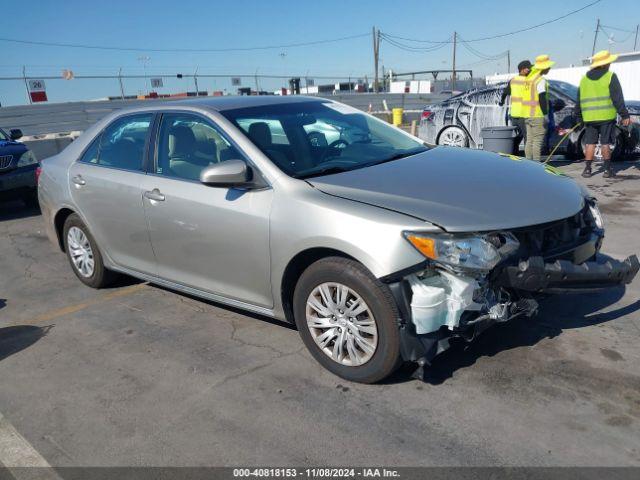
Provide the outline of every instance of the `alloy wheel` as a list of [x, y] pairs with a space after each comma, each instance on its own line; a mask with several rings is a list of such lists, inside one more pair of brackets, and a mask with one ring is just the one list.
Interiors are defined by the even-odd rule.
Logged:
[[308, 327], [313, 339], [322, 352], [336, 362], [346, 366], [357, 366], [365, 364], [374, 356], [378, 343], [378, 329], [373, 315], [368, 305], [354, 290], [343, 284], [334, 282], [320, 284], [311, 291], [306, 303], [306, 318]]
[[442, 132], [438, 141], [439, 145], [458, 147], [466, 147], [467, 143], [466, 135], [461, 129], [457, 128], [447, 128]]
[[92, 276], [94, 272], [95, 264], [93, 252], [87, 235], [79, 228], [73, 225], [68, 231], [67, 236], [67, 242], [69, 254], [73, 264], [76, 269], [83, 277], [88, 278]]

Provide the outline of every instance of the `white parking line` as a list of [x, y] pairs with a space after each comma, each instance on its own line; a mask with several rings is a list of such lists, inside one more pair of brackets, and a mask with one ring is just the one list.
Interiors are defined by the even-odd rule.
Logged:
[[60, 478], [50, 465], [16, 429], [8, 422], [4, 416], [0, 412], [0, 466], [7, 468], [16, 479], [25, 478], [34, 478], [27, 469], [21, 470], [25, 467], [39, 467], [48, 469], [40, 471], [37, 478], [44, 478], [54, 480], [60, 480]]

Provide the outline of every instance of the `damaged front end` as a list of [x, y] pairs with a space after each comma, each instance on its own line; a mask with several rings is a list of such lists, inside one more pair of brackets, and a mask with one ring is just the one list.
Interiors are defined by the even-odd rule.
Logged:
[[419, 362], [420, 370], [437, 355], [448, 348], [452, 339], [459, 338], [470, 341], [489, 326], [523, 316], [530, 317], [537, 313], [539, 297], [546, 294], [590, 291], [630, 283], [638, 272], [640, 265], [635, 255], [621, 261], [599, 254], [604, 234], [602, 218], [593, 199], [587, 199], [583, 209], [574, 216], [558, 221], [536, 226], [505, 231], [473, 234], [440, 234], [413, 232], [405, 232], [405, 238], [427, 259], [423, 264], [385, 279], [394, 295], [402, 317], [400, 322], [402, 355], [405, 360]]

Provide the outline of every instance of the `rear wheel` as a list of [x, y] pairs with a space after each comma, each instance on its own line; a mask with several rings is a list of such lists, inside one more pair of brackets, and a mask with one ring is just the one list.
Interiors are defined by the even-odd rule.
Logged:
[[306, 269], [297, 283], [294, 295], [294, 316], [301, 338], [315, 359], [328, 370], [347, 380], [364, 383], [374, 383], [390, 375], [400, 364], [398, 327], [396, 323], [398, 316], [397, 308], [389, 290], [356, 261], [338, 257], [330, 257], [316, 262]]
[[88, 230], [77, 214], [72, 214], [66, 219], [63, 230], [63, 234], [65, 250], [72, 268], [76, 275], [84, 284], [93, 288], [101, 288], [107, 286], [113, 282], [118, 275], [105, 268], [101, 254], [94, 239]]
[[459, 147], [468, 147], [469, 143], [469, 138], [465, 131], [459, 127], [451, 126], [445, 128], [440, 134], [438, 138], [437, 144], [439, 145]]

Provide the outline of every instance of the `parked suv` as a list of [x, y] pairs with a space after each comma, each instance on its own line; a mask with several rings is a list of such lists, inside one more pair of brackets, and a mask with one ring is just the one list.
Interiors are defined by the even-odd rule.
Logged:
[[536, 295], [604, 288], [631, 282], [639, 268], [637, 256], [621, 261], [599, 254], [605, 230], [595, 198], [571, 179], [551, 167], [509, 156], [445, 147], [430, 148], [411, 135], [353, 108], [323, 98], [248, 96], [174, 102], [120, 111], [102, 119], [64, 150], [44, 163], [38, 192], [48, 235], [67, 255], [77, 278], [90, 287], [105, 287], [118, 271], [186, 293], [295, 323], [304, 342], [315, 359], [332, 372], [352, 381], [375, 382], [387, 376], [404, 360], [425, 364], [447, 347], [454, 336], [470, 340], [490, 325], [537, 312]]
[[12, 129], [9, 134], [0, 128], [0, 201], [22, 199], [29, 207], [38, 205], [37, 192], [37, 176], [38, 163], [34, 154], [23, 143], [16, 141], [22, 137], [22, 132], [18, 129]]

